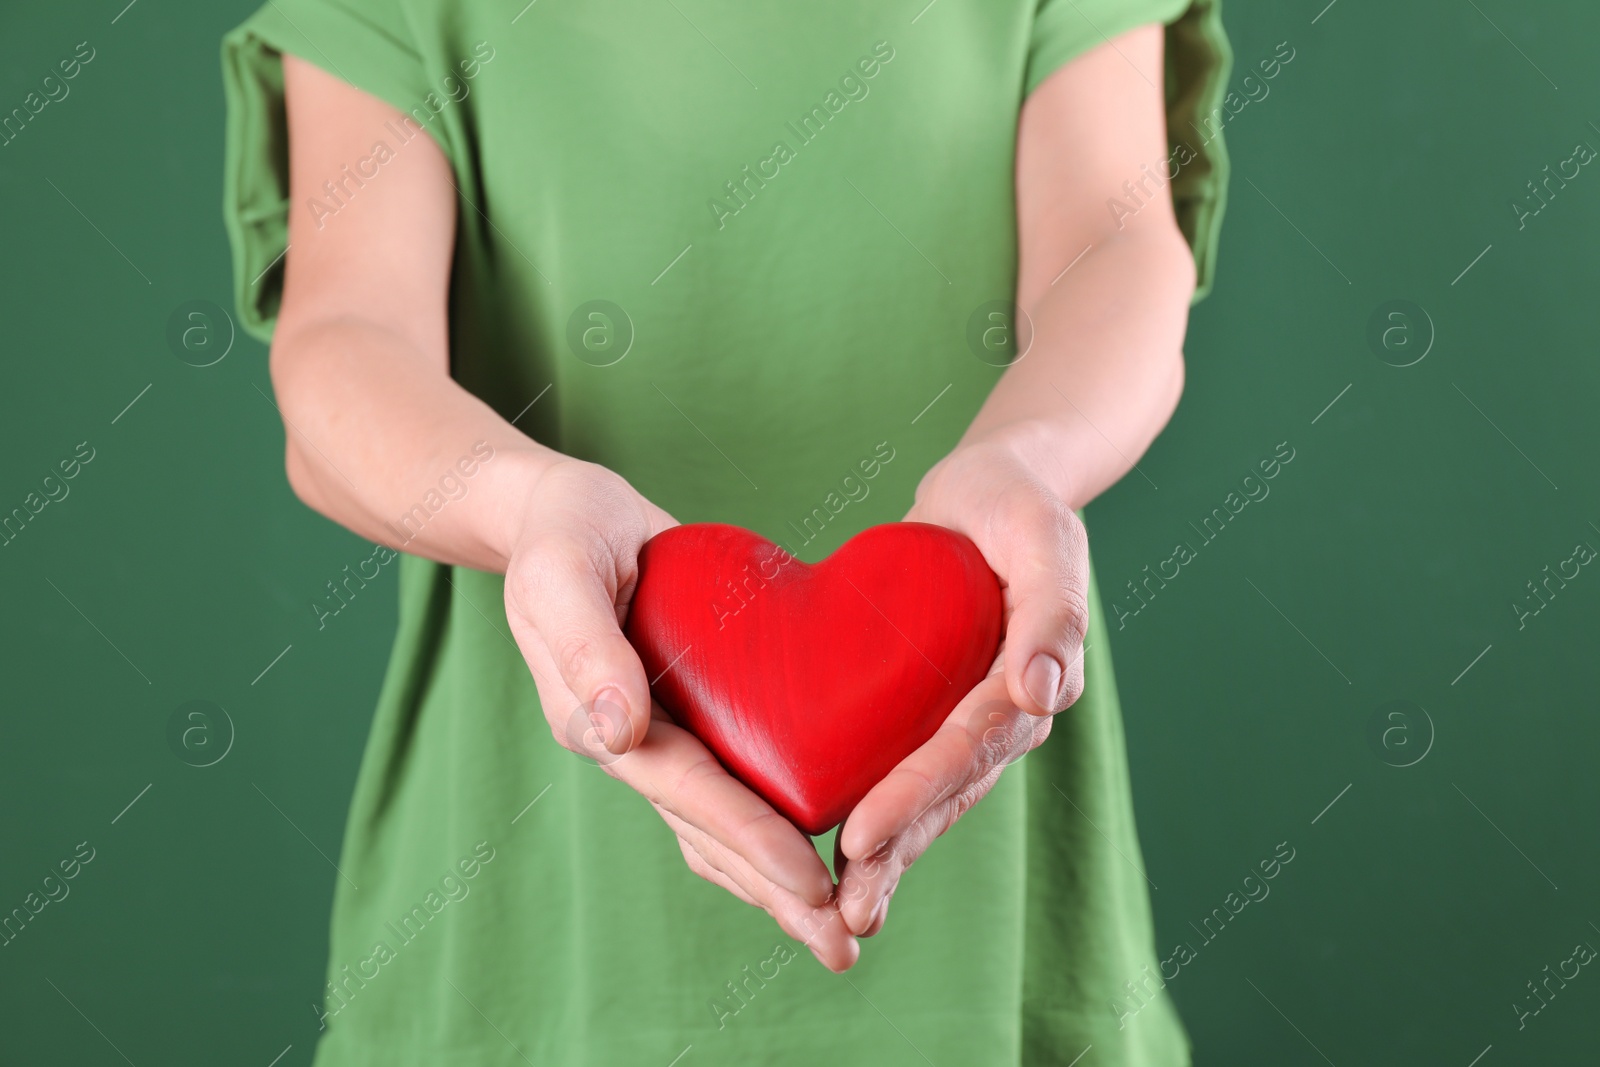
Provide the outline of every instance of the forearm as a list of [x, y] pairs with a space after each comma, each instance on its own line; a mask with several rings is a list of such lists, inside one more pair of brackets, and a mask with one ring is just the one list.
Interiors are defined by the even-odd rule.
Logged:
[[964, 436], [963, 442], [1000, 439], [1020, 451], [1029, 467], [1069, 506], [1080, 508], [1128, 473], [1175, 410], [1183, 382], [1182, 346], [1194, 281], [1193, 255], [1176, 228], [1154, 227], [1103, 238], [1062, 276], [1051, 275], [1048, 265], [1023, 264], [1018, 304], [1032, 320], [1033, 340], [1027, 354], [1006, 371]]
[[514, 537], [521, 499], [559, 455], [531, 440], [479, 399], [464, 390], [402, 336], [368, 320], [351, 318], [282, 324], [273, 344], [271, 368], [276, 399], [286, 425], [286, 466], [293, 490], [310, 507], [366, 538], [428, 558], [490, 571], [504, 571]]

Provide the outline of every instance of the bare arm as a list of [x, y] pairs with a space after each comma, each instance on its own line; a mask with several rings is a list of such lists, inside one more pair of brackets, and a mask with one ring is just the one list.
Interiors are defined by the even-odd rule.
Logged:
[[619, 629], [636, 579], [638, 548], [674, 520], [609, 470], [567, 457], [531, 441], [449, 376], [447, 296], [457, 202], [448, 159], [430, 137], [415, 137], [336, 213], [317, 222], [305, 202], [365, 154], [397, 111], [304, 62], [284, 57], [290, 141], [290, 237], [284, 297], [272, 348], [271, 375], [286, 425], [288, 478], [304, 502], [358, 533], [401, 548], [391, 524], [421, 501], [483, 441], [493, 458], [476, 466], [467, 493], [432, 512], [403, 548], [439, 561], [505, 574], [506, 620], [533, 676], [548, 725], [560, 744], [586, 755], [647, 798], [675, 834], [690, 870], [767, 912], [830, 968], [844, 970], [859, 951], [832, 898], [833, 882], [808, 839], [728, 773], [694, 737], [653, 712], [644, 669]]
[[271, 351], [271, 378], [286, 425], [287, 471], [293, 489], [308, 505], [365, 537], [400, 548], [390, 526], [422, 500], [480, 440], [494, 449], [494, 458], [472, 474], [472, 490], [423, 524], [404, 549], [433, 559], [503, 572], [510, 556], [513, 516], [506, 513], [512, 485], [534, 481], [555, 457], [449, 378], [447, 298], [457, 207], [448, 160], [430, 136], [414, 137], [333, 216], [314, 217], [308, 202], [369, 151], [395, 110], [296, 57], [284, 56], [291, 154], [289, 240], [284, 297]]
[[1019, 237], [1019, 302], [1036, 327], [1030, 351], [1006, 371], [957, 447], [923, 478], [910, 518], [938, 523], [970, 535], [1004, 584], [1007, 615], [1004, 641], [995, 670], [958, 705], [939, 732], [871, 791], [854, 810], [838, 836], [841, 911], [851, 929], [863, 937], [881, 930], [891, 895], [905, 869], [997, 782], [1006, 765], [1048, 738], [1052, 714], [1070, 706], [1082, 692], [1089, 574], [1086, 535], [1074, 511], [1127, 473], [1168, 419], [1182, 389], [1181, 347], [1195, 278], [1192, 255], [1174, 220], [1168, 193], [1148, 184], [1153, 196], [1119, 229], [1106, 202], [1143, 177], [1142, 163], [1161, 174], [1166, 152], [1160, 27], [1152, 24], [1130, 32], [1066, 64], [1033, 93], [1020, 116], [1016, 169]]
[[[1179, 400], [1183, 381], [1182, 346], [1195, 279], [1193, 254], [1176, 225], [1169, 194], [1147, 178], [1141, 164], [1163, 181], [1168, 154], [1162, 90], [1162, 29], [1153, 25], [1139, 28], [1061, 68], [1030, 96], [1020, 118], [1016, 168], [1019, 239], [1018, 306], [1031, 317], [1035, 330], [1031, 351], [1006, 372], [966, 434], [966, 441], [1006, 433], [1026, 446], [1032, 466], [1070, 507], [1080, 508], [1127, 473], [1167, 421]], [[1132, 182], [1144, 205], [1119, 225], [1107, 206], [1112, 197], [1134, 204], [1123, 184]]]

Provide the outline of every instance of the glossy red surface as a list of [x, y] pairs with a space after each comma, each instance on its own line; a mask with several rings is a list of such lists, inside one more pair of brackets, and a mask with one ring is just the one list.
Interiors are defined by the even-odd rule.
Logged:
[[873, 785], [929, 738], [993, 663], [1000, 638], [1003, 602], [997, 580], [974, 545], [962, 535], [925, 523], [896, 523], [864, 530], [819, 565], [806, 565], [751, 531], [720, 524], [684, 525], [667, 530], [646, 543], [640, 557], [641, 574], [624, 631], [642, 658], [655, 698], [678, 722], [699, 737], [726, 767], [807, 834], [817, 835], [840, 823]]

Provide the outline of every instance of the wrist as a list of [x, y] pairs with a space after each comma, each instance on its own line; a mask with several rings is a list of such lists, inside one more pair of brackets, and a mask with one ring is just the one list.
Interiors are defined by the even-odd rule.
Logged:
[[493, 564], [493, 571], [504, 572], [520, 540], [537, 484], [558, 456], [550, 450], [529, 442], [526, 446], [495, 448], [493, 461], [480, 468], [485, 477], [483, 505], [479, 510], [474, 524], [483, 549]]
[[1053, 494], [1074, 509], [1080, 508], [1088, 501], [1080, 498], [1083, 490], [1082, 483], [1073, 466], [1070, 436], [1062, 426], [1048, 419], [1029, 418], [1017, 420], [985, 429], [964, 439], [957, 448], [982, 447], [999, 450], [1026, 475], [1042, 484]]

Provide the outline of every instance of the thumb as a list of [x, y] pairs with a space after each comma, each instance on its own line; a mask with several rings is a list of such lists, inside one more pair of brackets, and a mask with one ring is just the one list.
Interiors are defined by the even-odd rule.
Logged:
[[1074, 515], [1063, 527], [1053, 531], [1053, 536], [1034, 537], [1008, 561], [1007, 586], [1013, 600], [1005, 638], [1004, 655], [1008, 695], [1017, 707], [1034, 714], [1051, 714], [1065, 709], [1080, 697], [1084, 685], [1083, 647], [1088, 625], [1086, 546]]
[[646, 675], [638, 655], [622, 633], [617, 618], [616, 591], [621, 585], [620, 569], [608, 546], [557, 542], [536, 548], [526, 566], [521, 606], [564, 684], [581, 707], [573, 712], [587, 711], [590, 726], [598, 731], [606, 748], [618, 755], [629, 751], [642, 741], [649, 727], [651, 704]]

